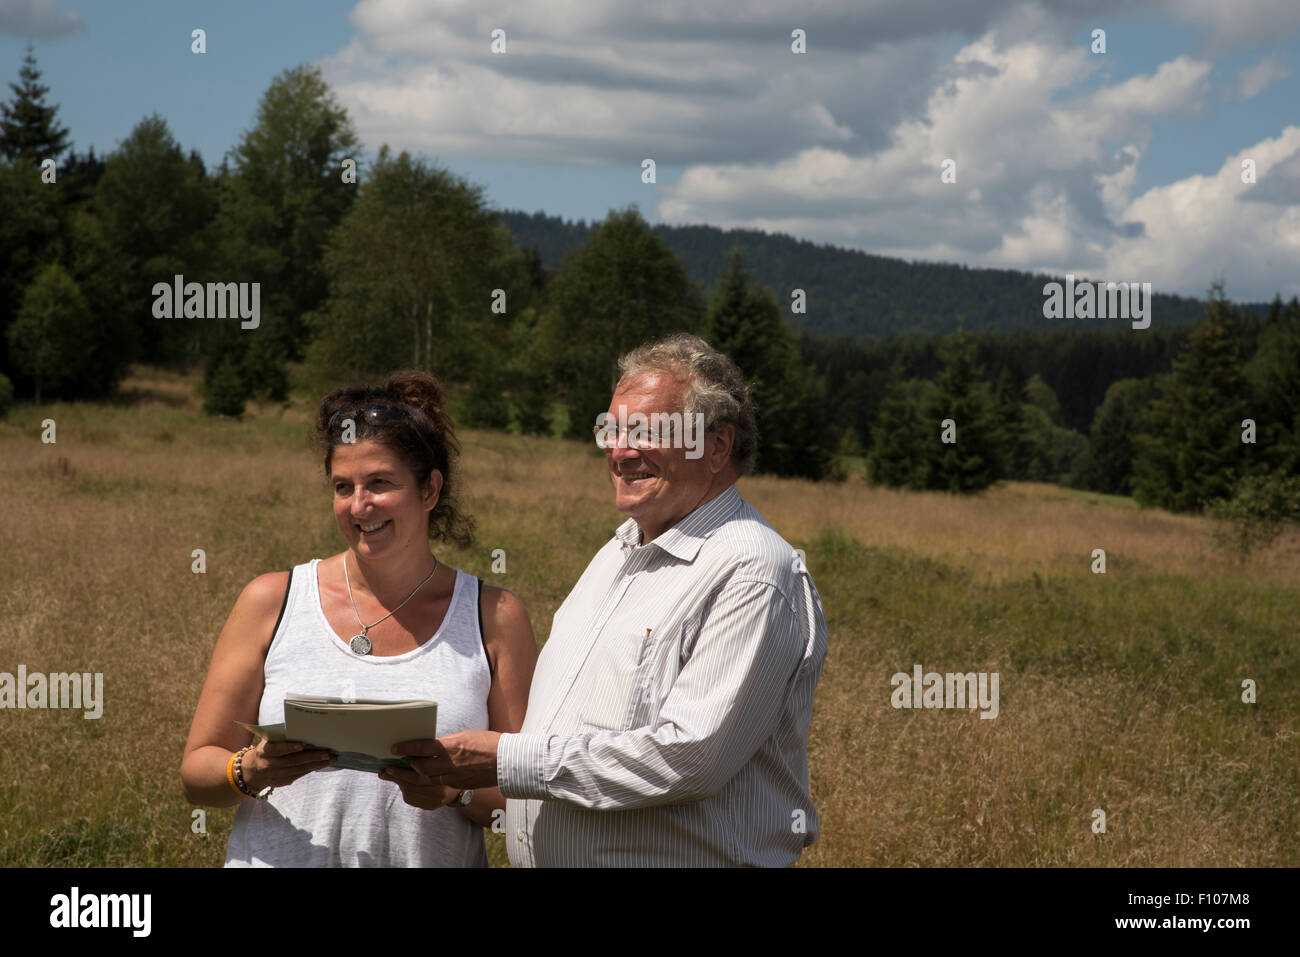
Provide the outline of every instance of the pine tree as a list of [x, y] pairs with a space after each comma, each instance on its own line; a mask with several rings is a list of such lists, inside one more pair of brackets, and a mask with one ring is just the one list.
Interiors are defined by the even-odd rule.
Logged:
[[141, 120], [109, 156], [97, 184], [92, 208], [108, 242], [99, 310], [134, 328], [141, 359], [147, 362], [192, 361], [200, 354], [199, 343], [214, 331], [209, 323], [159, 318], [154, 315], [154, 283], [169, 282], [179, 273], [191, 281], [219, 280], [223, 277], [200, 275], [211, 264], [205, 231], [216, 212], [215, 188], [202, 180], [161, 116], [154, 114]]
[[1248, 416], [1250, 392], [1242, 369], [1231, 312], [1219, 282], [1211, 288], [1206, 320], [1192, 333], [1184, 350], [1175, 362], [1173, 375], [1164, 380], [1159, 396], [1151, 406], [1146, 433], [1137, 438], [1139, 450], [1135, 463], [1134, 494], [1140, 503], [1181, 511], [1201, 510], [1212, 499], [1230, 498], [1236, 479], [1255, 470], [1249, 446], [1242, 443], [1242, 420]]
[[552, 429], [551, 412], [555, 390], [548, 376], [546, 364], [535, 347], [540, 312], [536, 307], [530, 306], [520, 312], [512, 325], [511, 341], [518, 344], [508, 362], [508, 371], [511, 384], [510, 399], [512, 419], [523, 434], [550, 435]]
[[775, 298], [765, 286], [750, 285], [740, 249], [734, 246], [729, 255], [728, 266], [709, 305], [704, 338], [736, 364], [748, 382], [758, 430], [757, 470], [767, 473], [816, 479], [824, 477], [831, 465], [823, 416], [824, 405], [811, 372], [801, 364], [794, 341]]
[[64, 259], [66, 238], [69, 231], [69, 209], [62, 201], [60, 190], [42, 184], [36, 171], [12, 162], [0, 161], [0, 369], [10, 375], [19, 394], [29, 394], [33, 383], [24, 380], [7, 351], [7, 337], [3, 334], [16, 318], [27, 290], [38, 272], [45, 264]]
[[[982, 490], [997, 481], [1002, 475], [998, 425], [994, 415], [992, 398], [986, 386], [979, 381], [980, 372], [975, 362], [974, 345], [959, 325], [959, 333], [948, 338], [940, 350], [946, 364], [937, 379], [938, 393], [927, 406], [923, 418], [925, 461], [924, 484], [926, 488], [966, 493]], [[943, 420], [951, 420], [956, 431], [955, 442], [942, 442]]]
[[67, 148], [68, 131], [56, 123], [57, 106], [46, 105], [44, 99], [50, 88], [40, 84], [41, 73], [37, 67], [33, 46], [29, 43], [24, 61], [19, 73], [19, 82], [9, 84], [14, 96], [9, 103], [0, 104], [0, 154], [9, 160], [39, 162], [47, 158], [56, 160]]
[[107, 164], [104, 159], [96, 156], [92, 145], [85, 154], [70, 151], [59, 174], [59, 181], [66, 192], [65, 202], [71, 207], [84, 207], [90, 204], [96, 192], [96, 188], [106, 169]]
[[1001, 430], [1001, 441], [1006, 478], [1021, 480], [1029, 478], [1035, 449], [1024, 406], [1029, 403], [1028, 380], [1019, 361], [1011, 357], [1003, 367], [994, 390], [997, 416]]
[[920, 454], [924, 441], [921, 422], [916, 406], [903, 389], [901, 365], [897, 363], [892, 367], [872, 428], [872, 446], [867, 459], [867, 469], [870, 480], [875, 484], [896, 487], [921, 488], [924, 480], [924, 464]]
[[1258, 442], [1274, 469], [1290, 475], [1300, 475], [1300, 301], [1294, 298], [1284, 308], [1277, 298], [1270, 309], [1268, 320], [1260, 336], [1257, 352], [1248, 365], [1247, 374], [1253, 385], [1257, 401], [1252, 404], [1253, 417], [1257, 420]]
[[209, 357], [202, 387], [204, 398], [204, 409], [208, 414], [227, 416], [238, 418], [243, 414], [247, 390], [237, 362], [231, 355], [227, 354], [219, 357]]

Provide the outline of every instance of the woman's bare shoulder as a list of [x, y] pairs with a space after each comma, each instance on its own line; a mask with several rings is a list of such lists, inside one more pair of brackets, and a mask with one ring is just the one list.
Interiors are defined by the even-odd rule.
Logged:
[[290, 579], [290, 573], [286, 571], [264, 573], [256, 577], [245, 586], [237, 601], [237, 606], [243, 606], [243, 610], [251, 614], [263, 614], [269, 611], [273, 615], [277, 615], [285, 599]]
[[264, 653], [269, 646], [273, 635], [274, 627], [285, 605], [290, 581], [290, 571], [277, 571], [259, 575], [248, 583], [241, 592], [230, 615], [230, 621], [237, 626], [227, 630], [235, 637], [250, 641]]
[[518, 598], [507, 589], [485, 584], [480, 598], [485, 642], [494, 657], [502, 650], [508, 654], [526, 645], [535, 652], [535, 641], [531, 624], [526, 608]]

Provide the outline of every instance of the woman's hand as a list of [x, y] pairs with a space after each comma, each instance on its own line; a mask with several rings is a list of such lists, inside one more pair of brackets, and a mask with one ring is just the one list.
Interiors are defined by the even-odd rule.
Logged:
[[327, 750], [309, 749], [301, 742], [274, 742], [263, 740], [257, 746], [245, 752], [241, 761], [242, 774], [245, 785], [253, 794], [259, 793], [266, 787], [284, 787], [311, 772], [328, 766], [334, 762], [335, 756]]
[[442, 785], [440, 776], [430, 778], [417, 771], [398, 767], [386, 769], [378, 774], [380, 779], [391, 781], [400, 787], [405, 803], [415, 807], [432, 810], [451, 804], [461, 792], [458, 788]]

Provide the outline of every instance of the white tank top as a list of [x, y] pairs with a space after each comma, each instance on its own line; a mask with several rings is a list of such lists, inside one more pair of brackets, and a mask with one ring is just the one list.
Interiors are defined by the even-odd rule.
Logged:
[[[294, 567], [287, 599], [267, 654], [258, 724], [282, 723], [285, 693], [396, 700], [429, 699], [438, 702], [437, 735], [488, 727], [487, 697], [492, 679], [480, 628], [479, 580], [457, 569], [453, 596], [440, 629], [417, 649], [391, 657], [357, 656], [331, 628], [321, 608], [317, 574], [319, 559]], [[227, 846], [225, 867], [321, 867], [488, 867], [482, 829], [451, 806], [429, 811], [406, 804], [397, 785], [368, 772], [331, 768], [309, 773], [286, 787], [276, 788], [266, 801], [241, 799]]]

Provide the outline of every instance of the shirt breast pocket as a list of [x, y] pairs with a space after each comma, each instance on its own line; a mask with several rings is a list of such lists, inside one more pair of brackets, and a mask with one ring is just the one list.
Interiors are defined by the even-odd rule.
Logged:
[[650, 634], [630, 635], [624, 632], [601, 637], [608, 638], [597, 651], [593, 663], [594, 673], [581, 718], [585, 725], [608, 730], [626, 730], [628, 717], [633, 712], [640, 687], [640, 678], [648, 657], [652, 640]]

